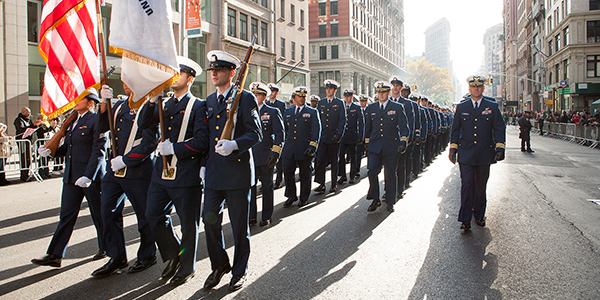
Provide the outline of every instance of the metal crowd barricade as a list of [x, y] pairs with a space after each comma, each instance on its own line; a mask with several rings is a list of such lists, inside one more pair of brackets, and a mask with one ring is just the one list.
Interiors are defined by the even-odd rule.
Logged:
[[[591, 148], [594, 148], [598, 146], [600, 141], [600, 128], [597, 126], [583, 126], [571, 123], [566, 123], [544, 122], [544, 134], [547, 136], [567, 141]], [[538, 122], [531, 120], [533, 125], [532, 132], [539, 132]]]
[[2, 158], [3, 162], [3, 169], [0, 173], [4, 173], [19, 172], [27, 170], [29, 173], [29, 177], [33, 176], [39, 183], [42, 179], [37, 172], [37, 155], [33, 151], [31, 141], [26, 139], [24, 140], [10, 140], [7, 142], [9, 146], [8, 155]]
[[35, 173], [39, 181], [44, 181], [40, 175], [40, 170], [47, 168], [49, 173], [51, 173], [51, 170], [60, 170], [64, 169], [65, 159], [64, 157], [45, 157], [47, 158], [41, 157], [38, 153], [38, 149], [47, 143], [51, 138], [45, 138], [43, 139], [37, 139], [34, 144], [33, 152], [36, 158]]

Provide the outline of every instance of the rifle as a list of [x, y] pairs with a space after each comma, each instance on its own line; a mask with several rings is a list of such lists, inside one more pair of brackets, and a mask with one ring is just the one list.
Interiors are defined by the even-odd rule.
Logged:
[[[246, 55], [239, 71], [238, 76], [232, 89], [231, 97], [227, 99], [228, 107], [228, 115], [227, 120], [225, 125], [220, 139], [225, 140], [233, 140], [233, 133], [235, 125], [237, 112], [243, 89], [244, 83], [246, 78], [248, 67], [248, 63], [253, 53], [255, 44], [257, 39], [257, 35], [255, 34], [249, 47], [248, 48]], [[235, 99], [232, 102], [231, 98]]]

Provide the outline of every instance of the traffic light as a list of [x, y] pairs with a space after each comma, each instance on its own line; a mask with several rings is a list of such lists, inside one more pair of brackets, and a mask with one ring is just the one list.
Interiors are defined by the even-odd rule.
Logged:
[[521, 94], [519, 97], [519, 102], [523, 102], [523, 97]]
[[493, 84], [493, 78], [490, 77], [488, 78], [487, 79], [486, 85], [488, 85], [492, 86]]

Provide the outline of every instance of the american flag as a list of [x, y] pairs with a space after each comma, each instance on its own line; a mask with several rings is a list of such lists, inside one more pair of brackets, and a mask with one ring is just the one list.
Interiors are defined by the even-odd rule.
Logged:
[[80, 99], [87, 95], [86, 90], [90, 87], [98, 88], [100, 84], [99, 59], [99, 49], [97, 35], [98, 22], [96, 12], [96, 5], [94, 0], [44, 0], [41, 23], [39, 49], [40, 54], [47, 64], [45, 73], [41, 107], [42, 113], [52, 118], [74, 107]]

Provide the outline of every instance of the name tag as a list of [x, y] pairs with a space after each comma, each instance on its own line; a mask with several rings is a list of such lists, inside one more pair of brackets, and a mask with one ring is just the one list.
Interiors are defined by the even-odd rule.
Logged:
[[467, 112], [463, 112], [462, 115], [471, 115]]

